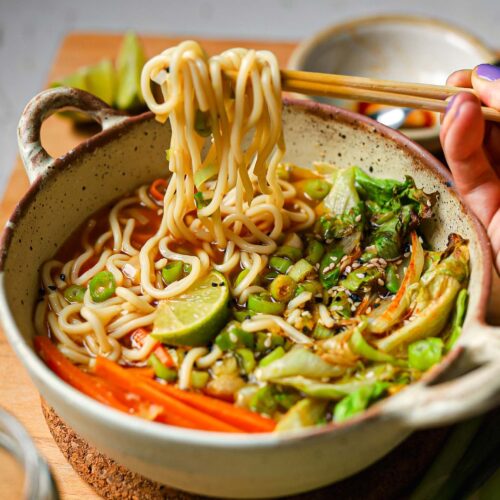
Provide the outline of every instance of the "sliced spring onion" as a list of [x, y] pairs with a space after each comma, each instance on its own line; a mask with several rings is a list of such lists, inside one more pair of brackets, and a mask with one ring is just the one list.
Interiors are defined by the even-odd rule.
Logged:
[[287, 245], [283, 245], [277, 249], [274, 255], [280, 257], [285, 257], [289, 259], [294, 262], [298, 261], [302, 256], [302, 250], [298, 247]]
[[312, 334], [312, 337], [317, 340], [323, 340], [332, 337], [334, 334], [334, 332], [328, 328], [322, 325], [318, 322], [316, 324]]
[[196, 192], [194, 196], [195, 204], [197, 209], [200, 209], [208, 205], [209, 201], [204, 198], [203, 192], [199, 191], [197, 192]]
[[160, 378], [169, 382], [174, 382], [177, 378], [177, 372], [173, 369], [167, 367], [161, 362], [157, 356], [153, 352], [148, 359], [148, 365], [152, 367], [154, 371], [156, 377]]
[[91, 297], [94, 302], [101, 302], [106, 300], [113, 296], [115, 292], [116, 288], [116, 282], [114, 277], [112, 273], [108, 271], [101, 271], [92, 278], [89, 283], [89, 289]]
[[225, 328], [221, 331], [215, 339], [215, 343], [221, 350], [226, 351], [233, 350], [240, 347], [253, 348], [254, 344], [254, 335], [250, 332], [248, 332], [239, 328], [239, 323], [233, 321], [227, 324]]
[[311, 292], [313, 296], [324, 293], [323, 292], [323, 288], [320, 282], [316, 280], [308, 280], [310, 281], [305, 281], [301, 283], [297, 286], [296, 292], [295, 294], [296, 296], [305, 291], [307, 292]]
[[246, 268], [245, 268], [238, 274], [234, 283], [234, 287], [237, 287], [249, 273], [250, 269]]
[[397, 275], [397, 269], [393, 264], [389, 264], [386, 270], [385, 285], [387, 289], [392, 293], [397, 293], [400, 287], [400, 280]]
[[414, 342], [408, 346], [408, 361], [410, 367], [423, 371], [427, 370], [434, 365], [440, 362], [442, 355], [444, 345], [442, 339], [437, 337], [431, 337]]
[[191, 387], [195, 389], [203, 389], [207, 384], [209, 380], [210, 376], [208, 372], [204, 371], [192, 370], [191, 373]]
[[256, 363], [253, 352], [247, 348], [241, 348], [236, 350], [236, 356], [239, 365], [244, 374], [248, 375], [252, 373], [256, 366]]
[[278, 346], [271, 352], [260, 360], [259, 365], [259, 367], [264, 367], [270, 364], [276, 360], [284, 356], [285, 355], [285, 351], [282, 346]]
[[248, 319], [249, 319], [256, 314], [256, 313], [247, 309], [242, 309], [244, 310], [235, 310], [233, 311], [233, 315], [236, 320], [240, 322], [242, 322]]
[[306, 251], [306, 260], [312, 264], [319, 263], [325, 251], [324, 246], [318, 241], [312, 238], [308, 244]]
[[297, 282], [301, 282], [307, 279], [313, 272], [314, 274], [315, 269], [306, 259], [301, 259], [295, 263], [288, 271], [288, 276]]
[[195, 130], [200, 136], [204, 137], [208, 137], [211, 133], [210, 115], [209, 112], [204, 112], [198, 109], [195, 116], [195, 122], [194, 126]]
[[329, 183], [321, 179], [310, 179], [305, 182], [304, 187], [305, 192], [311, 199], [320, 201], [327, 196], [331, 189], [332, 185]]
[[270, 294], [264, 292], [259, 294], [250, 294], [248, 298], [248, 309], [256, 313], [271, 314], [273, 315], [280, 314], [285, 310], [285, 304], [281, 302], [274, 302], [272, 299]]
[[194, 176], [194, 180], [196, 188], [200, 189], [204, 183], [217, 175], [218, 171], [217, 165], [213, 164], [209, 164], [196, 172]]
[[269, 263], [270, 268], [271, 268], [281, 273], [286, 273], [286, 272], [292, 264], [292, 262], [288, 259], [281, 257], [278, 256], [274, 256], [270, 258]]
[[290, 164], [279, 164], [276, 170], [277, 175], [279, 179], [285, 180], [289, 180], [290, 178], [291, 170], [292, 168]]
[[183, 261], [174, 261], [168, 263], [161, 271], [163, 281], [167, 285], [179, 280], [183, 274]]
[[81, 303], [83, 302], [86, 289], [85, 287], [78, 285], [72, 285], [65, 289], [63, 294], [65, 299], [70, 303]]
[[285, 345], [285, 338], [277, 334], [268, 333], [262, 332], [258, 332], [257, 335], [256, 343], [255, 347], [255, 351], [260, 352], [265, 352], [273, 349], [276, 347]]
[[292, 299], [295, 293], [296, 287], [296, 283], [290, 276], [284, 275], [278, 275], [272, 282], [270, 285], [269, 290], [273, 298], [281, 302], [286, 302]]

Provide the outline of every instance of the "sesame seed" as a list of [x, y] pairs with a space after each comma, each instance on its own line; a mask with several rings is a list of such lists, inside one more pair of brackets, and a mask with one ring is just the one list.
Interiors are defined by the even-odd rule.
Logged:
[[370, 305], [368, 308], [367, 306], [366, 312], [367, 314], [371, 313], [372, 309], [372, 308]]
[[355, 221], [357, 222], [361, 221], [361, 214], [360, 214], [355, 217]]
[[363, 273], [357, 273], [356, 276], [361, 279], [365, 278], [365, 274]]
[[345, 273], [348, 274], [350, 273], [352, 269], [351, 270], [351, 266], [347, 266], [345, 269]]
[[359, 268], [361, 264], [359, 262], [355, 262], [352, 264], [352, 268], [355, 269]]
[[405, 252], [404, 255], [405, 258], [408, 258], [410, 256], [410, 252]]
[[238, 338], [235, 333], [231, 332], [229, 334], [229, 338], [232, 343], [236, 344], [238, 342]]
[[271, 347], [272, 343], [271, 337], [267, 337], [264, 342], [264, 347], [269, 348]]
[[384, 279], [383, 281], [380, 277], [377, 281], [377, 282], [380, 286], [384, 286], [385, 282], [384, 284]]
[[356, 308], [358, 308], [354, 305], [351, 306], [351, 311], [354, 311], [352, 312], [356, 311]]
[[331, 261], [336, 262], [338, 259], [338, 257], [336, 256], [332, 256], [330, 257]]

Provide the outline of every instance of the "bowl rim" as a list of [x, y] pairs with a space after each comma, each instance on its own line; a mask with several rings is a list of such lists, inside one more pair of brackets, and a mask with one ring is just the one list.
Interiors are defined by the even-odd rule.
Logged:
[[496, 56], [495, 52], [486, 45], [480, 38], [457, 25], [440, 19], [417, 15], [395, 14], [382, 14], [363, 16], [350, 19], [343, 22], [333, 24], [326, 27], [299, 43], [290, 56], [287, 66], [291, 69], [303, 69], [304, 60], [315, 47], [320, 43], [341, 33], [352, 30], [358, 27], [379, 24], [395, 23], [432, 26], [438, 30], [450, 32], [465, 40], [486, 58], [484, 62], [490, 62], [494, 60]]
[[[416, 26], [425, 25], [431, 26], [436, 29], [454, 34], [464, 40], [478, 52], [484, 60], [483, 62], [493, 62], [496, 58], [496, 54], [478, 37], [461, 27], [450, 22], [418, 15], [404, 14], [377, 14], [352, 18], [345, 21], [327, 26], [299, 43], [294, 49], [287, 62], [287, 68], [295, 70], [305, 70], [304, 63], [314, 49], [323, 42], [340, 34], [349, 32], [359, 27], [380, 24], [411, 24]], [[440, 124], [438, 119], [432, 127], [400, 129], [414, 141], [423, 141], [438, 140]], [[311, 100], [315, 99], [308, 96], [301, 95], [302, 99]]]
[[[362, 426], [385, 417], [381, 411], [386, 400], [374, 405], [360, 415], [341, 424], [331, 424], [316, 428], [307, 428], [296, 432], [278, 433], [234, 434], [187, 429], [149, 421], [135, 417], [106, 406], [80, 392], [62, 380], [47, 367], [21, 333], [10, 310], [5, 291], [5, 277], [4, 266], [17, 221], [21, 219], [33, 199], [47, 181], [81, 155], [90, 153], [100, 146], [113, 141], [136, 124], [154, 119], [152, 111], [129, 118], [110, 128], [99, 133], [84, 141], [62, 157], [55, 159], [52, 168], [36, 179], [14, 209], [2, 233], [0, 243], [0, 316], [6, 337], [20, 359], [35, 380], [47, 386], [69, 405], [82, 409], [84, 414], [89, 414], [106, 426], [112, 426], [122, 432], [132, 432], [145, 437], [153, 437], [167, 442], [188, 443], [192, 445], [220, 448], [263, 448], [292, 445], [298, 441], [309, 440], [334, 432], [340, 435], [350, 431], [353, 426]], [[468, 319], [470, 323], [484, 323], [486, 306], [491, 283], [491, 256], [489, 240], [483, 227], [475, 216], [465, 205], [455, 189], [450, 172], [430, 153], [400, 132], [389, 128], [367, 117], [342, 108], [301, 99], [283, 98], [284, 107], [297, 107], [308, 113], [328, 121], [336, 120], [351, 125], [365, 128], [367, 132], [377, 133], [408, 152], [436, 177], [457, 200], [472, 224], [472, 229], [478, 240], [483, 263], [483, 280], [477, 308]], [[431, 382], [460, 356], [462, 349], [459, 345], [444, 357], [441, 363], [425, 374], [420, 383]]]

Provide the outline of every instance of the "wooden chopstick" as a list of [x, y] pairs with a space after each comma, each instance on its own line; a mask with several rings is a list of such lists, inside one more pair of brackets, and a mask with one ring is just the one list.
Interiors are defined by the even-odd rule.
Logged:
[[[282, 82], [282, 88], [286, 91], [311, 95], [331, 97], [405, 107], [443, 113], [447, 106], [447, 99], [460, 92], [475, 93], [473, 89], [449, 86], [444, 86], [403, 82], [388, 80], [381, 80], [362, 77], [327, 74], [290, 70], [281, 70]], [[484, 118], [489, 121], [500, 122], [500, 112], [492, 108], [483, 106], [482, 111]]]
[[[315, 96], [331, 97], [410, 108], [442, 113], [446, 110], [447, 104], [446, 100], [460, 92], [475, 93], [473, 89], [466, 88], [375, 79], [363, 77], [320, 73], [292, 70], [281, 70], [282, 88], [285, 91]], [[489, 121], [500, 122], [500, 112], [492, 108], [483, 106], [482, 111], [484, 118]], [[236, 77], [236, 72], [227, 70], [227, 74], [234, 78]]]

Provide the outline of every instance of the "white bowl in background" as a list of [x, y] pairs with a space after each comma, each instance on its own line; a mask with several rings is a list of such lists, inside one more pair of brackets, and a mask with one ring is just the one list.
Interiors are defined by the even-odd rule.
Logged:
[[[292, 54], [288, 64], [289, 69], [360, 76], [420, 83], [445, 84], [448, 75], [457, 69], [472, 68], [481, 63], [492, 62], [496, 55], [479, 40], [465, 31], [441, 21], [416, 16], [388, 15], [361, 18], [331, 26], [299, 44]], [[406, 129], [401, 131], [431, 151], [439, 150], [439, 119], [436, 124], [427, 128]], [[322, 97], [313, 98], [318, 101], [355, 110], [355, 102]]]

